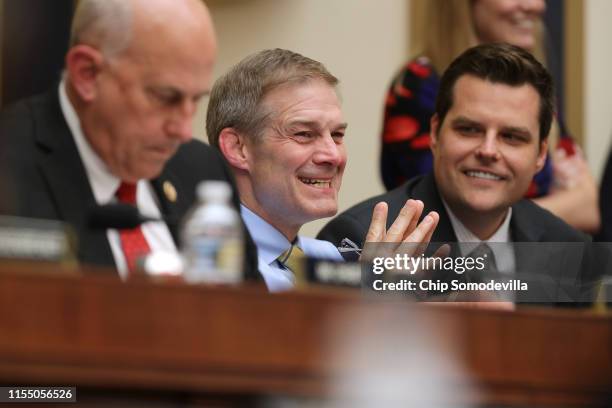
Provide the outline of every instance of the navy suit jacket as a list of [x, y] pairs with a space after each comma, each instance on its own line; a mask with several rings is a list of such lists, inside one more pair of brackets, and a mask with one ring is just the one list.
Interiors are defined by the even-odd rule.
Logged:
[[[510, 226], [512, 240], [515, 244], [516, 269], [520, 271], [536, 271], [547, 274], [554, 282], [569, 282], [572, 299], [590, 300], [592, 287], [599, 276], [597, 270], [591, 266], [590, 237], [574, 229], [559, 218], [528, 200], [522, 199], [512, 206], [512, 215]], [[338, 246], [343, 238], [348, 238], [359, 244], [363, 244], [371, 219], [372, 211], [377, 202], [386, 201], [389, 207], [387, 223], [387, 229], [395, 219], [406, 201], [411, 198], [423, 201], [425, 206], [421, 220], [429, 211], [437, 211], [441, 218], [431, 240], [434, 250], [438, 243], [456, 243], [457, 239], [450, 220], [439, 194], [433, 174], [416, 177], [397, 188], [381, 195], [366, 200], [350, 208], [333, 219], [322, 229], [317, 238], [330, 241]], [[538, 253], [527, 243], [568, 243], [577, 243], [571, 248], [585, 248], [567, 262], [573, 262], [577, 267], [568, 272], [568, 268], [558, 268], [550, 263], [551, 253]], [[562, 244], [537, 247], [558, 252], [557, 259], [568, 254]]]

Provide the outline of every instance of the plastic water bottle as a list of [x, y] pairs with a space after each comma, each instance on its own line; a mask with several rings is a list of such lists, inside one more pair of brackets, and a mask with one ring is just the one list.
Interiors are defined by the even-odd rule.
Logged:
[[244, 238], [239, 214], [230, 203], [231, 197], [231, 187], [224, 181], [203, 181], [197, 187], [197, 193], [198, 201], [186, 215], [182, 228], [182, 251], [185, 263], [185, 280], [191, 283], [217, 283], [234, 284], [243, 281]]

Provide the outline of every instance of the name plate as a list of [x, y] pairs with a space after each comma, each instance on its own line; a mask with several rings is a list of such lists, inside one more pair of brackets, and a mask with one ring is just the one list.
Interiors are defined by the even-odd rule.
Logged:
[[16, 260], [25, 260], [55, 262], [71, 261], [75, 259], [75, 240], [71, 228], [66, 224], [58, 221], [26, 218], [9, 216], [0, 216], [0, 258]]

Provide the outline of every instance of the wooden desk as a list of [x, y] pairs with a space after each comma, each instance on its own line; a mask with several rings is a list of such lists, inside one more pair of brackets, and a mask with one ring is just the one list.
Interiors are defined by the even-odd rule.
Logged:
[[[270, 295], [262, 287], [214, 288], [144, 282], [122, 283], [111, 274], [93, 273], [77, 276], [37, 273], [43, 266], [12, 267], [0, 266], [0, 384], [76, 385], [78, 389], [105, 392], [157, 392], [160, 398], [182, 398], [194, 403], [207, 395], [228, 397], [239, 405], [265, 395], [287, 395], [319, 398], [329, 395], [331, 378], [344, 368], [326, 352], [330, 315], [361, 316], [366, 323], [392, 312], [394, 325], [410, 327], [416, 313], [424, 315], [449, 334], [461, 362], [482, 391], [478, 402], [527, 406], [597, 406], [612, 402], [612, 316], [572, 310], [521, 310], [513, 312], [425, 306], [398, 300], [365, 299], [359, 292], [326, 289]], [[466, 379], [459, 377], [448, 379], [461, 390]], [[458, 391], [457, 400], [474, 400]], [[351, 322], [340, 321], [341, 330]]]

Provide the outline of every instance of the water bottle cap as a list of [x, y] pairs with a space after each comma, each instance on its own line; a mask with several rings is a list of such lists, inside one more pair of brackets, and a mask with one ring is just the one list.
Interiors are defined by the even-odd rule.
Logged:
[[198, 184], [197, 189], [197, 195], [200, 200], [208, 201], [221, 202], [228, 202], [231, 196], [231, 190], [230, 186], [227, 182], [223, 181], [203, 181]]

